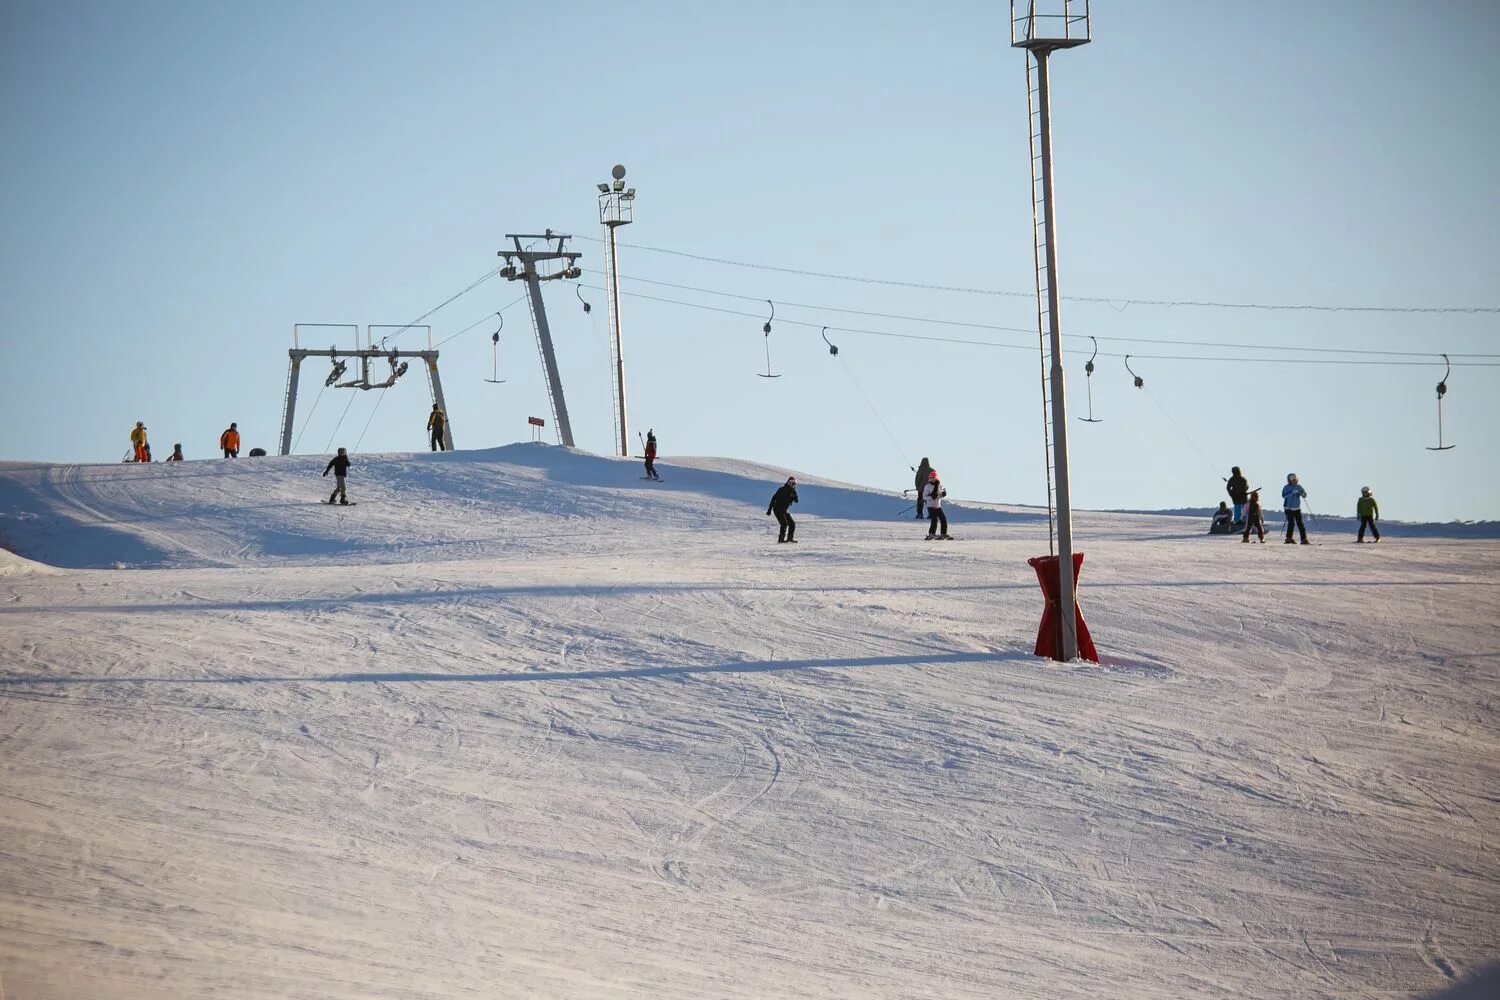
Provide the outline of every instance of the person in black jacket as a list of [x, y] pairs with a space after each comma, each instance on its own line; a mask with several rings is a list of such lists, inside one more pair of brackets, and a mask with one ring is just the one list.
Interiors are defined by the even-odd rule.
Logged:
[[767, 510], [767, 515], [775, 514], [780, 527], [778, 543], [796, 542], [795, 535], [796, 522], [789, 513], [789, 506], [798, 502], [795, 477], [790, 477], [773, 495]]
[[1226, 489], [1233, 504], [1233, 522], [1240, 525], [1245, 519], [1245, 506], [1247, 502], [1249, 489], [1247, 480], [1241, 473], [1240, 467], [1232, 467], [1231, 476], [1226, 481]]
[[924, 456], [915, 472], [916, 512], [915, 516], [919, 521], [925, 517], [924, 509], [926, 504], [925, 491], [928, 484], [931, 467], [928, 457]]
[[337, 499], [340, 504], [349, 505], [346, 494], [346, 476], [351, 464], [345, 448], [340, 447], [336, 456], [332, 458], [325, 468], [323, 475], [325, 478], [330, 470], [335, 472], [336, 485], [327, 502], [331, 504]]

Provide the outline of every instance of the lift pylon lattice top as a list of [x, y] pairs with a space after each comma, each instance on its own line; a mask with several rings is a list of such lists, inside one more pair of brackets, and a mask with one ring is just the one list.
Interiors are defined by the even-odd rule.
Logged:
[[1081, 46], [1091, 41], [1090, 0], [1011, 0], [1011, 46], [1034, 50], [1051, 50]]

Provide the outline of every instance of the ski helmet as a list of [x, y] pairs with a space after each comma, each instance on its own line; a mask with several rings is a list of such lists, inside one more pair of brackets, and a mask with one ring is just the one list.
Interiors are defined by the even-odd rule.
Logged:
[[1362, 486], [1361, 491], [1362, 495], [1370, 495], [1372, 491], [1369, 486]]
[[795, 477], [787, 477], [786, 485], [792, 486], [796, 486], [796, 481]]
[[930, 470], [928, 478], [931, 479], [938, 479], [938, 474], [936, 470]]
[[338, 448], [338, 455], [346, 455], [346, 448], [342, 447]]
[[1298, 478], [1296, 473], [1289, 473], [1287, 476], [1287, 483], [1296, 483]]

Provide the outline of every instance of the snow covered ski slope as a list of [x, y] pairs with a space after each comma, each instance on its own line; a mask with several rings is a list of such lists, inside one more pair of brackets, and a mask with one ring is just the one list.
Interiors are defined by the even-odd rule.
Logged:
[[691, 998], [1418, 997], [1500, 958], [1500, 541], [1393, 537], [1378, 545], [1264, 546], [1204, 535], [1199, 521], [1145, 515], [1078, 514], [1082, 604], [1106, 662], [1060, 666], [1030, 656], [1042, 602], [1026, 557], [1046, 553], [1046, 518], [1030, 508], [945, 503], [962, 545], [929, 545], [900, 497], [798, 474], [798, 546], [778, 546], [765, 503], [788, 470], [710, 459], [663, 462], [666, 483], [640, 482], [638, 463], [525, 444], [484, 452], [355, 457], [348, 508], [328, 507], [319, 457], [110, 466], [0, 465], [0, 590], [0, 979], [7, 998]]

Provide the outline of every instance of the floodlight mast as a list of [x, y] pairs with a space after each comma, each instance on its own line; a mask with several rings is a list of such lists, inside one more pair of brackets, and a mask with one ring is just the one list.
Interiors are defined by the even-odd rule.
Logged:
[[[582, 272], [575, 264], [581, 253], [565, 251], [566, 240], [572, 237], [547, 229], [543, 235], [521, 234], [505, 234], [515, 244], [513, 249], [497, 251], [507, 262], [499, 273], [508, 280], [525, 280], [528, 290], [528, 300], [547, 382], [548, 392], [560, 443], [566, 447], [575, 447], [549, 326], [540, 290], [540, 281], [578, 278]], [[557, 260], [564, 262], [561, 270], [545, 274], [538, 273], [537, 263]], [[545, 241], [546, 250], [527, 249], [540, 241]]]
[[630, 457], [619, 299], [616, 229], [633, 221], [634, 188], [626, 189], [624, 180], [626, 168], [618, 164], [612, 168], [612, 183], [598, 183], [599, 218], [607, 232], [606, 249], [607, 301], [611, 333], [612, 373], [616, 438], [615, 444], [621, 457]]
[[[1091, 39], [1089, 0], [1011, 0], [1011, 46], [1026, 49], [1032, 147], [1033, 207], [1038, 216], [1034, 230], [1040, 334], [1045, 330], [1044, 355], [1051, 354], [1045, 387], [1050, 398], [1051, 475], [1049, 485], [1055, 495], [1058, 574], [1058, 630], [1055, 658], [1066, 662], [1077, 658], [1079, 650], [1076, 622], [1076, 602], [1069, 480], [1065, 386], [1062, 364], [1050, 110], [1048, 58], [1053, 51], [1087, 44]], [[1033, 63], [1036, 83], [1032, 88]]]

